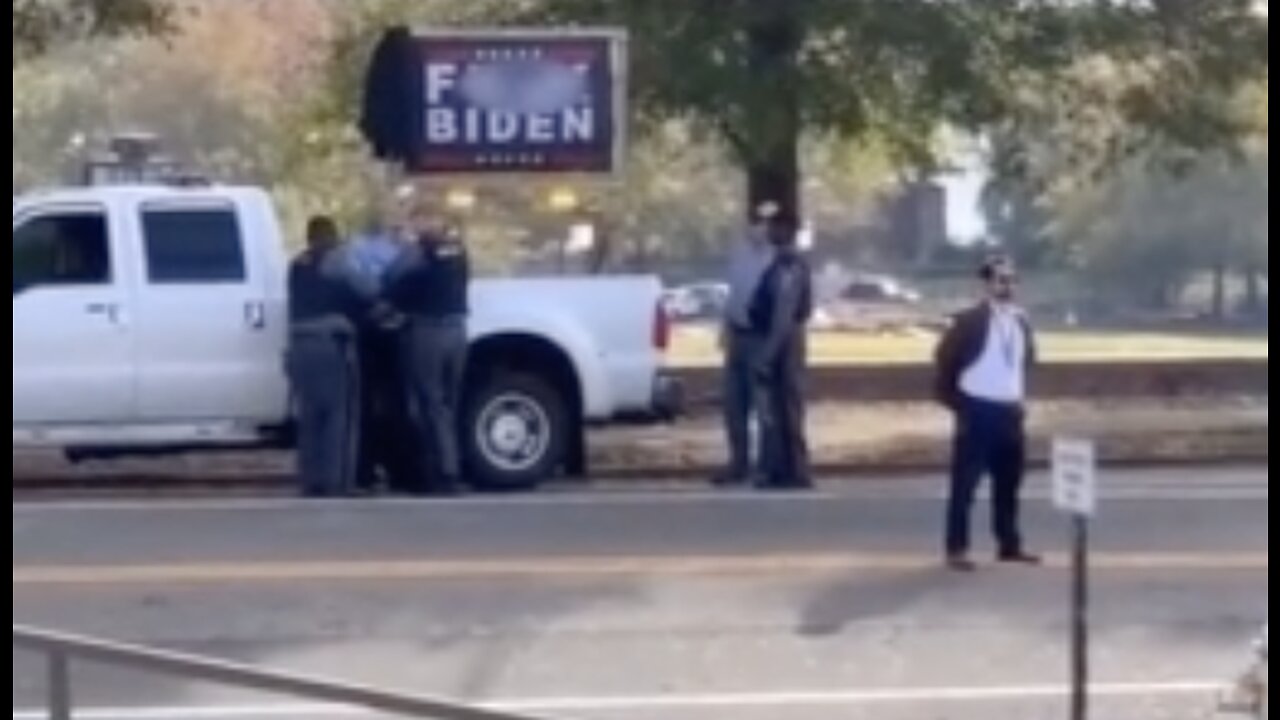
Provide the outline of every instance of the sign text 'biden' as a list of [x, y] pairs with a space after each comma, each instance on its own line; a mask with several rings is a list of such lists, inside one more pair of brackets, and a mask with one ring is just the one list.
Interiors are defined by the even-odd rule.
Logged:
[[496, 33], [491, 36], [426, 36], [422, 38], [425, 151], [419, 161], [421, 171], [431, 173], [491, 173], [514, 172], [555, 173], [616, 173], [624, 140], [622, 64], [624, 60], [621, 36], [610, 34], [560, 36], [535, 33]]

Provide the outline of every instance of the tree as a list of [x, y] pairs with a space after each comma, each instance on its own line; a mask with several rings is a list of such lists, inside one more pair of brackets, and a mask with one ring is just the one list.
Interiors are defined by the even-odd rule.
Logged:
[[281, 186], [281, 149], [300, 129], [288, 122], [295, 115], [284, 99], [312, 82], [326, 53], [327, 0], [258, 0], [253, 2], [176, 4], [163, 37], [102, 38], [60, 45], [13, 68], [14, 188], [66, 180], [88, 152], [102, 148], [113, 133], [144, 130], [160, 136], [166, 153], [216, 179]]
[[983, 188], [979, 199], [980, 209], [986, 221], [989, 238], [1024, 267], [1035, 268], [1042, 266], [1053, 253], [1052, 214], [1039, 187], [1033, 178], [1022, 172], [1011, 171], [1010, 165], [1019, 161], [1024, 140], [994, 132], [989, 138], [987, 152], [987, 165], [994, 173]]
[[1209, 311], [1218, 318], [1228, 315], [1233, 279], [1245, 278], [1247, 304], [1253, 313], [1262, 310], [1266, 276], [1268, 155], [1265, 79], [1220, 100], [1216, 115], [1232, 141], [1227, 144], [1126, 135], [1124, 121], [1115, 101], [1126, 93], [1132, 78], [1112, 60], [1085, 62], [1074, 71], [1078, 83], [1108, 101], [1076, 109], [1066, 99], [1043, 96], [1035, 102], [1035, 111], [1002, 126], [988, 136], [989, 162], [994, 175], [984, 199], [994, 235], [1016, 253], [1028, 229], [1052, 261], [1077, 260], [1089, 289], [1105, 291], [1112, 299], [1166, 309], [1179, 302], [1190, 283], [1207, 275], [1213, 279]]
[[949, 126], [979, 131], [1022, 115], [1027, 94], [1075, 95], [1082, 104], [1089, 89], [1075, 84], [1071, 73], [1085, 57], [1109, 58], [1132, 70], [1132, 76], [1112, 105], [1126, 123], [1180, 143], [1215, 144], [1234, 137], [1238, 129], [1222, 120], [1215, 101], [1267, 68], [1269, 35], [1266, 20], [1255, 17], [1251, 0], [1137, 3], [1000, 0], [960, 3], [907, 0], [890, 3], [874, 0], [529, 0], [507, 3], [506, 20], [512, 23], [618, 25], [628, 28], [633, 36], [635, 96], [644, 115], [689, 118], [718, 132], [748, 176], [748, 201], [777, 200], [796, 210], [800, 204], [800, 136], [807, 131], [830, 132], [851, 138], [877, 133], [888, 139], [903, 163], [924, 168], [935, 165], [934, 141], [938, 129]]
[[171, 6], [161, 0], [13, 0], [13, 64], [43, 53], [56, 42], [73, 40], [93, 36], [106, 36], [137, 32], [154, 33], [166, 28], [170, 19]]
[[1268, 160], [1264, 154], [1243, 158], [1219, 152], [1202, 154], [1184, 162], [1179, 174], [1170, 174], [1161, 162], [1150, 157], [1136, 158], [1115, 175], [1089, 189], [1067, 193], [1055, 198], [1056, 234], [1074, 245], [1089, 281], [1115, 299], [1161, 310], [1175, 306], [1191, 280], [1206, 273], [1213, 279], [1209, 311], [1215, 319], [1224, 319], [1230, 311], [1229, 281], [1234, 275], [1261, 282], [1266, 265], [1268, 198]]

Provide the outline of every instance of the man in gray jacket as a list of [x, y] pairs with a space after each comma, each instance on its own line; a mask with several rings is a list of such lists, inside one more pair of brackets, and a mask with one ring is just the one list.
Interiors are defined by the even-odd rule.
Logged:
[[721, 332], [721, 344], [724, 352], [723, 393], [724, 420], [729, 448], [729, 465], [725, 472], [713, 479], [717, 486], [727, 487], [751, 484], [760, 465], [760, 442], [752, 431], [757, 417], [755, 378], [757, 360], [763, 339], [752, 323], [751, 307], [761, 281], [774, 259], [775, 251], [770, 243], [765, 224], [777, 212], [774, 206], [765, 206], [757, 210], [755, 220], [731, 250], [727, 274], [729, 292]]

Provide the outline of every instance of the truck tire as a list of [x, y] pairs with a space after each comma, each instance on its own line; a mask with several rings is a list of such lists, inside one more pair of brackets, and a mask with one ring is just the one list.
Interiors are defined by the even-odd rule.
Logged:
[[572, 441], [573, 426], [568, 398], [550, 380], [531, 374], [507, 370], [498, 370], [484, 380], [474, 393], [470, 393], [463, 413], [462, 444], [468, 478], [477, 490], [488, 492], [515, 492], [535, 489], [555, 476], [562, 467]]

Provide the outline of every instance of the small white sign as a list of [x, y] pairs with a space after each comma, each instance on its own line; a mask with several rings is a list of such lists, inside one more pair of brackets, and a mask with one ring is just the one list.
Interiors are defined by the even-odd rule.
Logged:
[[588, 223], [579, 223], [571, 226], [565, 250], [570, 254], [577, 255], [588, 253], [595, 249], [596, 243], [596, 226]]
[[1064, 512], [1087, 517], [1097, 514], [1098, 504], [1097, 452], [1095, 444], [1089, 441], [1063, 438], [1054, 442], [1052, 459], [1054, 487], [1054, 501], [1057, 508]]

